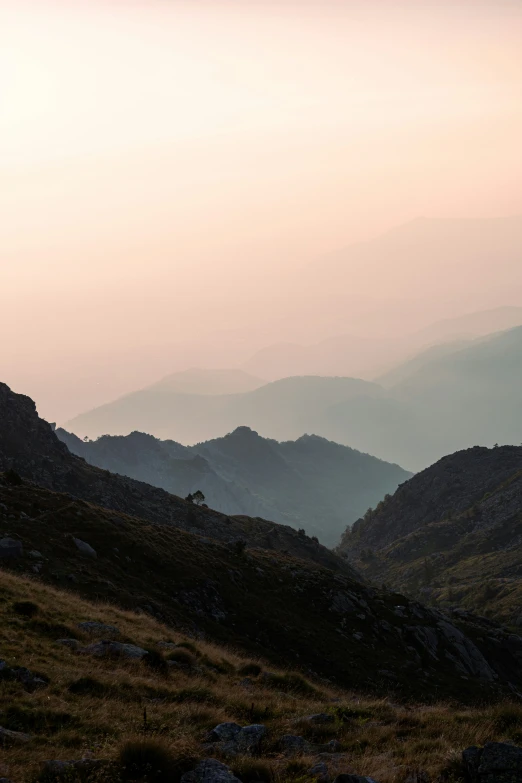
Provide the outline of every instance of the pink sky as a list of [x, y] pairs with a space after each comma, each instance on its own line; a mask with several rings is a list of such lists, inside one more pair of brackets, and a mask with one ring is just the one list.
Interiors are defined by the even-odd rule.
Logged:
[[491, 217], [522, 213], [522, 5], [517, 1], [432, 2], [281, 0], [272, 2], [76, 0], [0, 0], [0, 248], [0, 329], [10, 337], [0, 348], [0, 378], [44, 401], [52, 415], [60, 413], [49, 391], [54, 377], [63, 380], [72, 356], [85, 370], [85, 384], [99, 356], [122, 350], [132, 360], [134, 348], [190, 341], [210, 331], [256, 329], [261, 318], [274, 324], [265, 328], [267, 341], [277, 338], [282, 317], [293, 308], [292, 293], [299, 270], [311, 260], [416, 217]]

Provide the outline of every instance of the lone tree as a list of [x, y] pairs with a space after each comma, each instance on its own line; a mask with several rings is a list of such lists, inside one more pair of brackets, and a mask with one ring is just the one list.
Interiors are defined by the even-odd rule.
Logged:
[[193, 495], [193, 503], [194, 501], [197, 505], [201, 505], [205, 501], [205, 497], [201, 490], [197, 490]]

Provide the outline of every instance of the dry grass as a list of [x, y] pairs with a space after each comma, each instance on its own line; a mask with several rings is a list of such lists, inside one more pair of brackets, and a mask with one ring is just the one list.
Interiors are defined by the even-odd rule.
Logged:
[[[190, 640], [150, 618], [107, 605], [95, 605], [36, 582], [0, 571], [0, 656], [11, 666], [24, 666], [49, 678], [49, 687], [29, 693], [16, 681], [0, 681], [0, 726], [29, 733], [33, 737], [29, 743], [4, 749], [0, 764], [0, 774], [20, 783], [36, 779], [43, 759], [78, 759], [85, 755], [117, 761], [126, 743], [140, 741], [159, 742], [174, 764], [170, 779], [175, 783], [186, 763], [204, 755], [203, 744], [210, 729], [223, 721], [266, 724], [268, 731], [262, 758], [237, 758], [229, 763], [244, 783], [311, 780], [307, 772], [318, 757], [284, 758], [277, 744], [283, 734], [300, 734], [312, 742], [340, 741], [343, 757], [332, 763], [332, 770], [370, 775], [381, 783], [402, 783], [412, 769], [424, 770], [434, 782], [444, 770], [454, 770], [454, 780], [458, 780], [458, 759], [463, 748], [493, 740], [522, 741], [522, 705], [509, 703], [481, 708], [457, 708], [449, 704], [404, 706], [310, 683], [292, 672], [274, 671], [275, 677], [263, 677], [266, 664], [202, 640]], [[165, 668], [122, 660], [102, 660], [79, 654], [55, 642], [57, 638], [70, 635], [86, 643], [91, 640], [76, 627], [83, 620], [97, 620], [120, 628], [121, 638], [160, 653], [159, 641], [177, 642], [196, 662], [189, 668]], [[311, 727], [301, 718], [316, 712], [332, 713], [335, 722]], [[22, 602], [33, 602], [39, 611], [21, 615], [14, 607]], [[247, 670], [251, 683], [243, 682]]]

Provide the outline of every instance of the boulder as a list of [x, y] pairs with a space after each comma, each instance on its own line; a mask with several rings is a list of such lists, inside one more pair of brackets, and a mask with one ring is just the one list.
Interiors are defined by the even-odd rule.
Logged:
[[314, 724], [327, 724], [335, 722], [335, 716], [331, 714], [325, 713], [317, 713], [305, 717], [301, 720]]
[[0, 726], [0, 746], [8, 746], [27, 743], [30, 739], [29, 735], [21, 732], [13, 731], [4, 728]]
[[74, 543], [78, 549], [83, 555], [96, 559], [97, 557], [97, 553], [95, 549], [91, 547], [88, 543], [82, 540], [77, 538], [73, 538]]
[[181, 778], [181, 783], [242, 783], [233, 774], [229, 767], [215, 759], [205, 759], [198, 764], [193, 770], [184, 774]]
[[242, 727], [235, 723], [231, 722], [220, 724], [214, 728], [210, 735], [209, 740], [214, 742], [213, 747], [218, 750], [226, 756], [234, 756], [239, 754], [246, 755], [254, 755], [260, 751], [261, 743], [263, 738], [266, 733], [266, 727], [261, 724], [253, 724], [248, 726]]
[[0, 663], [0, 680], [15, 680], [23, 684], [24, 688], [29, 692], [32, 692], [38, 688], [45, 687], [48, 685], [48, 681], [42, 677], [35, 674], [25, 667], [9, 667], [6, 662], [2, 660]]
[[235, 739], [242, 729], [242, 727], [235, 723], [231, 722], [226, 722], [216, 726], [211, 732], [210, 739], [214, 741], [231, 741]]
[[330, 776], [328, 768], [325, 762], [320, 762], [311, 767], [307, 772], [307, 774], [315, 778], [322, 783], [329, 783], [330, 779]]
[[23, 546], [21, 542], [11, 538], [4, 538], [0, 540], [0, 559], [5, 559], [19, 557], [23, 555]]
[[522, 748], [505, 743], [490, 742], [485, 744], [483, 748], [472, 747], [467, 749], [463, 752], [463, 763], [470, 783], [512, 783], [522, 780]]
[[148, 651], [135, 645], [106, 640], [102, 640], [81, 648], [80, 652], [100, 657], [121, 657], [133, 660], [140, 660], [149, 653]]
[[259, 752], [263, 738], [266, 733], [266, 727], [261, 724], [253, 724], [242, 728], [235, 738], [235, 743], [237, 747], [237, 751], [241, 754], [246, 755], [251, 755]]

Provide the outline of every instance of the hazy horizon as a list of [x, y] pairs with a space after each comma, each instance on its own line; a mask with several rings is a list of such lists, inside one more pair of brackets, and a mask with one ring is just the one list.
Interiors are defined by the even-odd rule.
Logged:
[[[262, 349], [282, 342], [308, 346], [341, 335], [400, 343], [407, 335], [442, 320], [493, 308], [522, 306], [522, 153], [522, 59], [520, 55], [522, 8], [518, 2], [486, 0], [460, 3], [351, 1], [243, 2], [236, 0], [83, 2], [0, 0], [0, 132], [1, 220], [0, 325], [4, 338], [0, 351], [1, 379], [35, 399], [44, 417], [59, 421], [188, 366], [240, 367]], [[386, 345], [368, 368], [386, 366]]]

